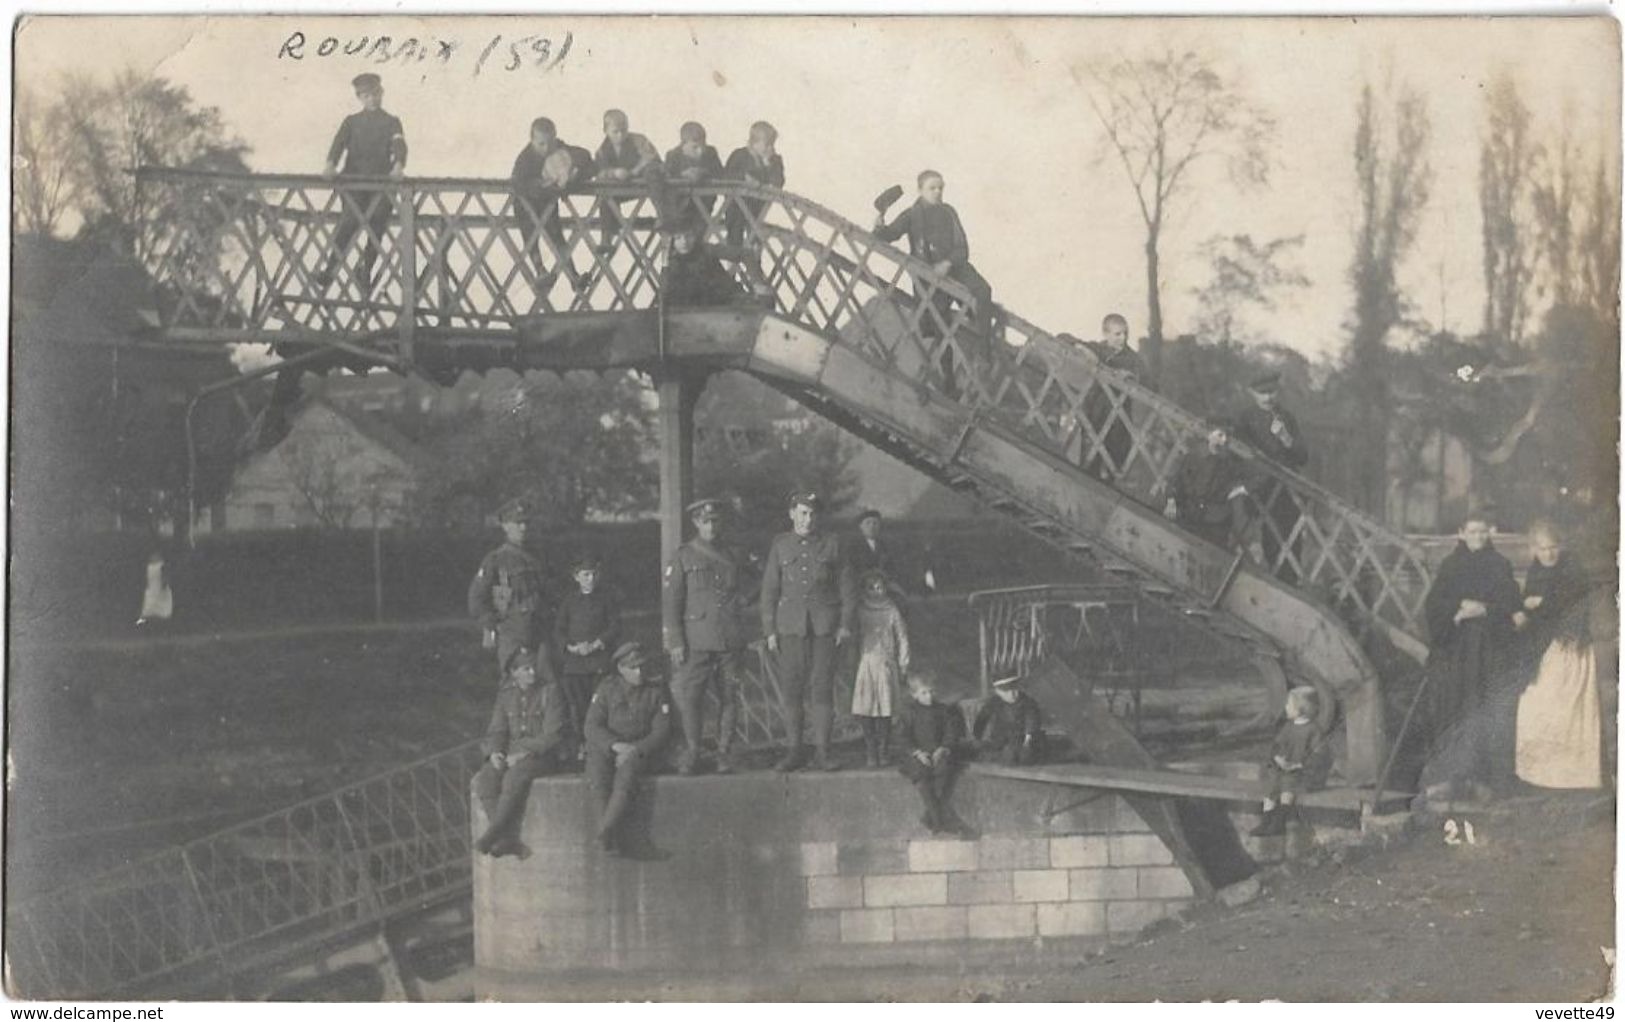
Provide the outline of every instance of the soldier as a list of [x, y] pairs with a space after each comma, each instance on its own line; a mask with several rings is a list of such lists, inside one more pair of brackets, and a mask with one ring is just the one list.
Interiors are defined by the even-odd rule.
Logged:
[[[481, 622], [484, 648], [495, 649], [499, 670], [504, 669], [515, 649], [521, 646], [542, 647], [541, 636], [542, 577], [540, 561], [524, 547], [529, 509], [520, 499], [513, 499], [498, 509], [497, 517], [505, 536], [505, 543], [485, 556], [471, 583], [468, 595], [469, 614]], [[544, 655], [538, 658], [538, 669], [544, 671], [544, 681], [554, 681], [550, 659]]]
[[972, 729], [972, 736], [978, 750], [992, 761], [1007, 765], [1028, 765], [1042, 762], [1045, 755], [1045, 740], [1040, 709], [1036, 701], [1020, 687], [1023, 679], [1019, 676], [1010, 676], [993, 681], [994, 694], [986, 699], [978, 709]]
[[[1303, 469], [1310, 459], [1307, 444], [1293, 414], [1279, 406], [1280, 372], [1270, 371], [1254, 379], [1248, 386], [1253, 405], [1239, 414], [1235, 437], [1269, 460], [1294, 471]], [[1272, 476], [1266, 476], [1254, 485], [1256, 498], [1266, 520], [1261, 534], [1265, 566], [1286, 584], [1295, 585], [1298, 579], [1299, 538], [1291, 535], [1301, 519], [1301, 511], [1289, 487]], [[1294, 556], [1289, 560], [1283, 558], [1283, 549], [1289, 547]]]
[[499, 691], [482, 749], [487, 759], [473, 779], [473, 790], [486, 812], [487, 828], [473, 845], [477, 852], [498, 857], [519, 852], [517, 832], [531, 781], [554, 770], [565, 743], [565, 710], [557, 684], [537, 685], [536, 652], [523, 645], [515, 650], [508, 666], [508, 679]]
[[[365, 72], [353, 78], [352, 85], [363, 109], [345, 117], [330, 147], [325, 175], [347, 177], [399, 177], [403, 174], [408, 152], [400, 119], [382, 110], [383, 91], [380, 75]], [[371, 291], [377, 243], [383, 236], [393, 212], [392, 196], [383, 190], [354, 188], [341, 193], [344, 211], [341, 221], [333, 236], [331, 253], [315, 282], [321, 293], [330, 285], [351, 242], [365, 224], [367, 232], [358, 268], [364, 296]]]
[[837, 536], [817, 529], [821, 499], [813, 492], [798, 492], [790, 500], [792, 531], [779, 534], [773, 541], [766, 562], [760, 600], [762, 625], [769, 651], [774, 654], [782, 685], [789, 747], [774, 769], [783, 772], [798, 769], [805, 762], [805, 750], [801, 742], [804, 694], [810, 689], [811, 728], [816, 754], [814, 766], [825, 771], [838, 769], [828, 750], [833, 720], [833, 681], [836, 649], [851, 637], [857, 602], [857, 589], [850, 563], [842, 556]]
[[616, 673], [607, 675], [599, 684], [593, 696], [586, 723], [586, 775], [592, 791], [602, 810], [596, 838], [606, 855], [631, 854], [656, 858], [661, 853], [651, 848], [641, 848], [626, 839], [621, 827], [641, 777], [647, 773], [670, 733], [670, 707], [666, 688], [653, 678], [645, 680], [643, 671], [651, 663], [641, 643], [629, 642], [618, 647], [613, 656]]
[[699, 500], [687, 507], [697, 535], [681, 546], [664, 573], [663, 589], [665, 628], [664, 643], [672, 658], [674, 675], [673, 691], [686, 744], [678, 762], [678, 773], [688, 776], [696, 770], [703, 728], [702, 706], [706, 689], [710, 686], [720, 705], [717, 733], [716, 772], [725, 774], [734, 771], [729, 754], [741, 696], [740, 653], [746, 642], [738, 617], [743, 588], [742, 556], [721, 542], [724, 504], [716, 500]]

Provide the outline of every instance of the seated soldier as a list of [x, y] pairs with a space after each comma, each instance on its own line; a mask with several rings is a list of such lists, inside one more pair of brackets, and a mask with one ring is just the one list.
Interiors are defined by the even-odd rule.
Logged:
[[565, 708], [557, 684], [537, 685], [536, 652], [528, 647], [519, 647], [509, 658], [507, 681], [500, 687], [482, 749], [487, 759], [473, 779], [473, 791], [486, 812], [487, 829], [473, 844], [477, 852], [498, 857], [521, 851], [517, 835], [531, 781], [557, 768], [556, 759], [563, 753], [567, 726]]
[[973, 832], [954, 812], [949, 804], [952, 787], [959, 771], [965, 736], [963, 715], [956, 705], [936, 702], [933, 679], [926, 672], [915, 672], [908, 677], [910, 699], [903, 704], [894, 722], [893, 732], [900, 754], [898, 758], [901, 772], [913, 782], [926, 808], [921, 822], [933, 833], [953, 833], [963, 837], [973, 837]]
[[972, 736], [979, 753], [990, 761], [1007, 765], [1025, 765], [1043, 762], [1045, 753], [1041, 714], [1037, 701], [1020, 688], [1023, 679], [1017, 675], [996, 680], [993, 684], [993, 695], [984, 700], [978, 711], [972, 730]]
[[671, 730], [670, 704], [666, 687], [653, 677], [645, 681], [644, 670], [659, 662], [647, 656], [641, 643], [627, 642], [617, 648], [612, 659], [617, 673], [606, 675], [596, 688], [586, 717], [586, 777], [602, 810], [596, 837], [605, 854], [652, 858], [662, 854], [647, 844], [641, 845], [624, 834], [623, 822], [635, 796], [640, 779], [650, 771]]
[[1232, 549], [1243, 548], [1247, 524], [1245, 475], [1241, 460], [1229, 447], [1228, 427], [1216, 421], [1209, 426], [1205, 446], [1183, 453], [1169, 483], [1164, 515], [1195, 534], [1217, 545]]

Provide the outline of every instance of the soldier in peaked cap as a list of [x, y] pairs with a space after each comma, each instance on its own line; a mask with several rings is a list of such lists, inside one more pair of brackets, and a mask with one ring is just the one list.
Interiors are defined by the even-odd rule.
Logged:
[[[330, 146], [325, 172], [328, 177], [399, 177], [404, 171], [408, 152], [401, 120], [382, 109], [383, 87], [378, 74], [360, 73], [351, 83], [363, 109], [344, 118]], [[386, 231], [394, 210], [390, 192], [375, 188], [350, 187], [341, 192], [344, 214], [333, 236], [331, 252], [315, 283], [323, 293], [332, 281], [352, 241], [365, 225], [367, 231], [358, 266], [363, 298], [372, 289], [372, 269], [378, 245]]]
[[497, 856], [518, 852], [517, 829], [531, 781], [557, 769], [557, 760], [567, 742], [564, 705], [557, 684], [537, 684], [536, 652], [524, 646], [515, 649], [507, 666], [507, 678], [499, 690], [482, 748], [487, 759], [473, 779], [473, 789], [487, 816], [487, 829], [474, 844], [476, 852]]
[[733, 769], [729, 754], [741, 696], [740, 654], [746, 643], [745, 629], [739, 619], [745, 586], [744, 555], [723, 542], [725, 504], [709, 498], [687, 506], [696, 531], [695, 537], [682, 545], [663, 573], [663, 595], [665, 628], [664, 643], [674, 665], [673, 692], [686, 745], [678, 760], [679, 774], [692, 774], [697, 766], [703, 730], [702, 706], [706, 689], [711, 688], [720, 706], [717, 730], [717, 773], [730, 773]]
[[[1293, 471], [1304, 469], [1309, 459], [1308, 445], [1294, 415], [1279, 404], [1281, 373], [1269, 370], [1248, 383], [1252, 405], [1237, 416], [1234, 438], [1249, 446], [1270, 461]], [[1301, 546], [1299, 538], [1292, 535], [1301, 520], [1302, 513], [1290, 488], [1272, 475], [1264, 474], [1250, 487], [1265, 519], [1261, 537], [1265, 565], [1287, 584], [1296, 584], [1300, 578], [1296, 564]], [[1291, 550], [1292, 558], [1283, 557], [1286, 550]]]
[[774, 769], [782, 771], [796, 770], [804, 763], [804, 748], [801, 743], [804, 696], [811, 704], [811, 731], [816, 754], [814, 765], [823, 770], [838, 769], [828, 750], [833, 720], [833, 683], [836, 648], [851, 637], [857, 604], [857, 586], [850, 562], [842, 556], [838, 537], [817, 527], [822, 502], [816, 492], [804, 491], [791, 496], [789, 511], [793, 530], [777, 535], [770, 548], [764, 571], [760, 601], [762, 627], [782, 681], [788, 749]]
[[545, 654], [538, 658], [538, 669], [543, 671], [547, 682], [554, 681], [550, 658], [546, 656], [541, 625], [543, 589], [540, 561], [524, 545], [528, 527], [529, 508], [522, 500], [514, 499], [500, 506], [497, 516], [505, 537], [504, 543], [484, 557], [470, 585], [468, 596], [469, 613], [480, 622], [485, 647], [495, 649], [500, 670], [504, 670], [514, 650], [520, 647], [543, 648]]
[[601, 810], [597, 839], [606, 854], [661, 855], [653, 848], [640, 848], [623, 827], [641, 777], [648, 773], [670, 733], [670, 706], [666, 688], [657, 678], [645, 676], [645, 670], [652, 674], [657, 661], [647, 655], [641, 642], [625, 642], [613, 654], [614, 672], [605, 676], [594, 693], [586, 721], [586, 777]]

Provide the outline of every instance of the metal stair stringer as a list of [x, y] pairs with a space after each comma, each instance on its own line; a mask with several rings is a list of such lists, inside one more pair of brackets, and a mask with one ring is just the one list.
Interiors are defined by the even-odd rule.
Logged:
[[1221, 548], [1185, 532], [1158, 513], [1089, 476], [1078, 467], [1025, 440], [995, 412], [964, 407], [846, 346], [803, 326], [769, 314], [748, 361], [747, 370], [852, 433], [1010, 517], [1028, 531], [1070, 554], [1092, 556], [1105, 570], [1214, 633], [1246, 643], [1256, 655], [1277, 659], [1283, 671], [1337, 695], [1345, 741], [1337, 769], [1348, 783], [1373, 783], [1386, 750], [1379, 677], [1358, 642], [1331, 610]]

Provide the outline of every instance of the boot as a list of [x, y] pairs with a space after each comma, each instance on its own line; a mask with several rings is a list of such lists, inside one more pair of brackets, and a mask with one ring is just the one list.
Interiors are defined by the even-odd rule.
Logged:
[[805, 747], [799, 744], [791, 746], [774, 766], [775, 771], [781, 773], [791, 772], [799, 769], [805, 764]]
[[882, 717], [875, 720], [876, 733], [877, 755], [880, 766], [888, 766], [892, 764], [890, 735], [891, 729], [891, 719]]
[[871, 724], [865, 720], [864, 726], [865, 766], [872, 769], [880, 766], [878, 754], [877, 741]]
[[1279, 805], [1266, 811], [1259, 825], [1254, 828], [1249, 834], [1254, 837], [1272, 837], [1279, 836], [1285, 833], [1285, 814]]

